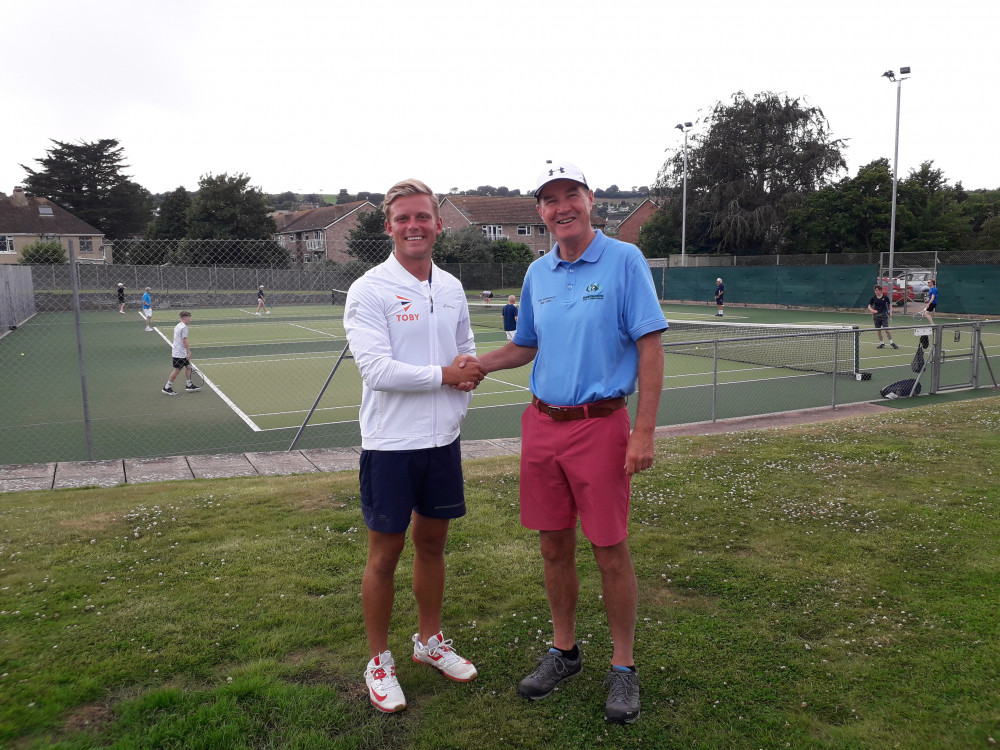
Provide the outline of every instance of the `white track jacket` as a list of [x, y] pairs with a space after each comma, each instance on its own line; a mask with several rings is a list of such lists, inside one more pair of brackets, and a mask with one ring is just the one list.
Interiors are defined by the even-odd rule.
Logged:
[[370, 450], [401, 451], [446, 446], [457, 438], [472, 395], [442, 385], [442, 366], [450, 365], [458, 354], [476, 354], [464, 289], [456, 278], [434, 265], [429, 282], [420, 282], [400, 265], [393, 254], [386, 261], [370, 270], [352, 284], [348, 292], [344, 321], [348, 342], [363, 381], [360, 421], [363, 448]]

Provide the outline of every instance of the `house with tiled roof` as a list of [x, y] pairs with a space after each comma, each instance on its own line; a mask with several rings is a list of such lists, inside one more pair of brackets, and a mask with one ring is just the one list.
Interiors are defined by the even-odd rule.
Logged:
[[291, 254], [294, 263], [307, 263], [325, 260], [337, 262], [348, 262], [356, 260], [347, 253], [347, 240], [350, 232], [358, 225], [358, 213], [375, 211], [377, 207], [368, 200], [344, 203], [274, 216], [279, 229], [273, 238]]
[[110, 245], [105, 246], [103, 233], [47, 199], [35, 196], [18, 186], [9, 197], [0, 191], [0, 264], [17, 264], [24, 247], [40, 241], [58, 241], [67, 252], [67, 257], [73, 257], [80, 263], [112, 263]]
[[[445, 231], [456, 231], [469, 226], [479, 226], [484, 234], [491, 240], [506, 239], [527, 244], [536, 255], [542, 255], [550, 249], [554, 243], [536, 209], [536, 199], [532, 197], [511, 196], [507, 197], [490, 196], [445, 195], [440, 201], [439, 211]], [[590, 219], [594, 228], [603, 228], [605, 221], [593, 212]]]
[[618, 227], [618, 239], [622, 241], [634, 244], [638, 243], [639, 232], [642, 226], [656, 211], [658, 207], [654, 202], [647, 198], [634, 208], [620, 223]]

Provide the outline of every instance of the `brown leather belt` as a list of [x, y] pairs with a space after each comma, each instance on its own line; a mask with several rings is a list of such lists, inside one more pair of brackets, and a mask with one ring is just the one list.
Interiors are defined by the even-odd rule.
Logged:
[[533, 396], [531, 405], [555, 421], [567, 421], [608, 416], [626, 405], [626, 397], [620, 397], [607, 399], [577, 406], [552, 406]]

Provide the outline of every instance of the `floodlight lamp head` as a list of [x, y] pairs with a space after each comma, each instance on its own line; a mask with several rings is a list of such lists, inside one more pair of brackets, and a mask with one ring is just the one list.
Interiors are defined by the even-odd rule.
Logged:
[[684, 126], [683, 125], [679, 123], [680, 124], [675, 125], [675, 129], [682, 130], [683, 130]]
[[900, 70], [900, 74], [903, 75], [909, 75], [911, 71], [909, 67], [901, 67]]
[[893, 71], [892, 70], [888, 70], [882, 74], [882, 77], [885, 77], [891, 81], [895, 81], [895, 75]]
[[693, 125], [691, 122], [690, 122], [685, 122], [684, 125], [689, 128], [694, 126]]

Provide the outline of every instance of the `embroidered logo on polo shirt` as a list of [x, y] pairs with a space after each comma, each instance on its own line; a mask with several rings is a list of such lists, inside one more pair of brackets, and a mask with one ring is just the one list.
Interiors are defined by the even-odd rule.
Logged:
[[600, 284], [592, 283], [586, 287], [586, 292], [600, 292]]
[[410, 306], [412, 305], [412, 300], [407, 298], [396, 295], [396, 299], [398, 300], [404, 311], [408, 311]]
[[601, 292], [601, 286], [597, 283], [591, 283], [586, 288], [587, 294], [583, 296], [583, 300], [604, 299], [604, 296]]

